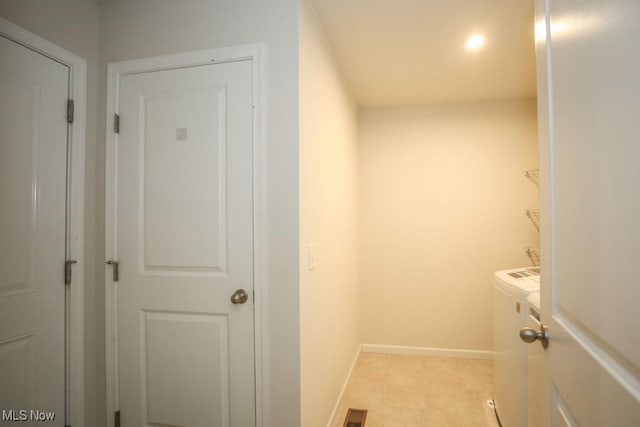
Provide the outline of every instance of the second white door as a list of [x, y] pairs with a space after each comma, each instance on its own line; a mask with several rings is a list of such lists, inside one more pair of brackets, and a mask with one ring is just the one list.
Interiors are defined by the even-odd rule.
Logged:
[[253, 138], [252, 61], [238, 61], [125, 75], [120, 77], [119, 102], [120, 128], [116, 143], [115, 204], [115, 254], [119, 276], [113, 284], [116, 288], [117, 353], [120, 420], [122, 426], [250, 426], [255, 424], [254, 313], [253, 306], [253, 187], [252, 144]]

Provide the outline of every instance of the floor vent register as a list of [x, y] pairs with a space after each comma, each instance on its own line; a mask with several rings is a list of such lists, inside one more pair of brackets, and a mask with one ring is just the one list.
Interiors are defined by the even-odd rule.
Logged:
[[345, 420], [343, 427], [364, 427], [367, 413], [367, 410], [349, 408]]

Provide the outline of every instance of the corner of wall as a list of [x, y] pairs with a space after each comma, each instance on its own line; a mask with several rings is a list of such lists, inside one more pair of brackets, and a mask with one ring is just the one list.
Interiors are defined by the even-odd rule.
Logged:
[[[312, 5], [301, 0], [299, 56], [300, 84], [300, 255], [301, 352], [302, 424], [306, 427], [323, 426], [330, 417], [353, 361], [354, 353], [359, 349], [357, 247], [357, 111], [337, 65], [327, 38]], [[315, 268], [309, 269], [309, 247], [315, 260]]]

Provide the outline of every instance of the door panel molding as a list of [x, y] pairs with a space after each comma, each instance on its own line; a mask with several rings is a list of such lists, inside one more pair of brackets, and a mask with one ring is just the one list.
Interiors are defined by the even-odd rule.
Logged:
[[[118, 113], [120, 80], [121, 76], [164, 70], [247, 60], [252, 60], [253, 131], [252, 135], [253, 159], [253, 204], [254, 298], [254, 325], [256, 426], [262, 426], [266, 383], [262, 366], [264, 350], [262, 334], [262, 322], [266, 289], [263, 284], [263, 270], [265, 247], [264, 231], [266, 227], [262, 212], [266, 211], [264, 198], [265, 190], [265, 169], [262, 154], [264, 150], [264, 140], [263, 113], [264, 109], [263, 82], [263, 65], [264, 49], [262, 44], [257, 43], [124, 61], [108, 64], [106, 135], [105, 252], [106, 260], [117, 260], [116, 185], [115, 179], [118, 166], [117, 135], [114, 131], [115, 114]], [[106, 395], [107, 425], [113, 425], [117, 403], [119, 398], [117, 347], [117, 292], [110, 269], [105, 272], [106, 358], [107, 371], [106, 386]], [[174, 274], [171, 270], [183, 270], [175, 266], [168, 269], [162, 267], [159, 272], [152, 268], [149, 274], [170, 275]], [[207, 267], [202, 271], [189, 272], [194, 275], [217, 275], [225, 274]]]
[[[67, 332], [68, 340], [67, 370], [68, 374], [67, 424], [76, 425], [84, 425], [84, 287], [85, 283], [84, 262], [84, 195], [86, 104], [86, 60], [0, 17], [0, 34], [9, 39], [68, 67], [70, 71], [69, 96], [74, 102], [74, 121], [68, 125], [67, 180], [67, 251], [66, 258], [78, 261], [73, 267], [73, 273], [67, 296], [68, 315], [69, 323]], [[60, 274], [63, 274], [63, 266], [60, 266]]]

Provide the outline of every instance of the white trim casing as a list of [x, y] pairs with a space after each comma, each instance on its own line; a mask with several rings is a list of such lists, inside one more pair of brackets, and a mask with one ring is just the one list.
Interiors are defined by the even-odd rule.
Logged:
[[[262, 332], [264, 328], [263, 318], [266, 289], [265, 281], [266, 261], [264, 257], [266, 250], [266, 221], [264, 217], [266, 202], [266, 176], [264, 139], [264, 110], [263, 67], [264, 48], [262, 44], [257, 43], [124, 61], [108, 64], [107, 93], [106, 144], [105, 243], [105, 260], [117, 260], [116, 245], [116, 206], [117, 134], [113, 132], [113, 119], [118, 110], [119, 101], [118, 96], [120, 76], [130, 74], [242, 60], [252, 60], [253, 68], [253, 166], [254, 180], [253, 184], [254, 256], [254, 320], [255, 348], [256, 426], [263, 427], [264, 411], [264, 401], [268, 387], [263, 364], [265, 349]], [[114, 425], [114, 413], [118, 408], [118, 386], [116, 305], [117, 301], [116, 292], [110, 269], [105, 272], [105, 313], [106, 359], [106, 411], [107, 425]]]
[[68, 316], [69, 320], [69, 353], [67, 357], [68, 371], [68, 382], [67, 424], [76, 425], [84, 425], [84, 287], [85, 283], [84, 260], [84, 200], [86, 104], [86, 60], [0, 17], [0, 34], [22, 45], [69, 67], [70, 71], [69, 91], [70, 99], [74, 100], [74, 122], [68, 125], [68, 141], [69, 147], [67, 176], [68, 184], [67, 206], [68, 210], [67, 217], [68, 225], [66, 258], [78, 261], [73, 267], [72, 281], [68, 289], [67, 299], [69, 306]]

